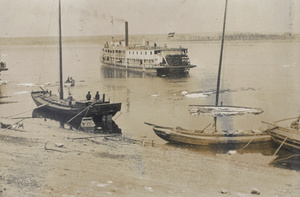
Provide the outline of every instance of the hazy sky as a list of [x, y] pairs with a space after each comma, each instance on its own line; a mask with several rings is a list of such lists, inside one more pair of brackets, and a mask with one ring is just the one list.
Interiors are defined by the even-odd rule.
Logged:
[[[179, 33], [214, 32], [221, 32], [223, 19], [225, 0], [62, 0], [62, 27], [64, 36], [99, 35], [124, 34], [124, 24], [117, 19], [123, 19], [129, 21], [129, 34], [154, 34], [174, 32]], [[226, 32], [250, 32], [273, 33], [281, 33], [293, 31], [295, 33], [300, 33], [300, 0], [228, 0], [228, 10]], [[1, 25], [0, 32], [0, 37], [21, 36], [54, 36], [58, 34], [58, 0], [0, 0], [0, 10], [1, 14], [0, 21]], [[114, 25], [110, 22], [114, 16]]]

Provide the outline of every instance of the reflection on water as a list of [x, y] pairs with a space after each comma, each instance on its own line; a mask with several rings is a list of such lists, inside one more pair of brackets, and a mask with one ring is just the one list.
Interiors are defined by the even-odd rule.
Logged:
[[101, 68], [101, 72], [104, 78], [153, 78], [157, 77], [168, 78], [184, 78], [189, 76], [190, 75], [185, 73], [181, 74], [176, 73], [172, 74], [168, 74], [168, 76], [164, 75], [159, 75], [155, 72], [145, 72], [141, 70], [132, 69], [128, 69], [119, 67], [116, 67], [104, 65], [102, 64]]
[[135, 70], [130, 70], [122, 68], [109, 66], [102, 65], [101, 68], [101, 73], [102, 73], [104, 78], [151, 78], [156, 77], [156, 73], [146, 72]]
[[[74, 118], [70, 123], [67, 124], [69, 125], [73, 128], [86, 132], [97, 133], [108, 133], [121, 134], [121, 130], [115, 122], [111, 120], [108, 121], [96, 122], [95, 123], [91, 120], [85, 120], [85, 122], [78, 118]], [[53, 114], [46, 109], [39, 108], [34, 110], [33, 109], [32, 116], [34, 118], [39, 118], [50, 119], [59, 122], [61, 127], [65, 127], [63, 126], [70, 120], [69, 118], [64, 116], [60, 116], [56, 113], [57, 114]]]

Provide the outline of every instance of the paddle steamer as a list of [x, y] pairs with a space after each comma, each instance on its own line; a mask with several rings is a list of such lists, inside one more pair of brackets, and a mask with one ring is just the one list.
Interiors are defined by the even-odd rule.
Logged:
[[190, 60], [187, 53], [189, 49], [180, 47], [176, 48], [168, 48], [166, 45], [162, 47], [158, 47], [155, 42], [150, 45], [149, 41], [145, 41], [141, 44], [129, 44], [128, 39], [128, 22], [125, 22], [125, 41], [117, 41], [105, 42], [100, 60], [103, 64], [115, 67], [121, 67], [126, 69], [130, 69], [139, 70], [145, 72], [155, 72], [159, 75], [180, 74], [187, 74], [191, 68], [196, 67], [195, 65], [191, 65]]

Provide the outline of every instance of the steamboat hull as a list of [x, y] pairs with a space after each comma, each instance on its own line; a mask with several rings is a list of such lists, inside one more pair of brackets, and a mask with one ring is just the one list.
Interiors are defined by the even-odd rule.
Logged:
[[172, 66], [160, 67], [146, 68], [134, 66], [128, 66], [116, 63], [102, 61], [100, 62], [106, 66], [108, 66], [114, 68], [119, 68], [129, 70], [133, 70], [142, 72], [153, 73], [157, 73], [157, 75], [161, 75], [178, 74], [188, 74], [190, 70], [190, 68], [194, 68], [196, 66], [191, 65], [187, 66]]

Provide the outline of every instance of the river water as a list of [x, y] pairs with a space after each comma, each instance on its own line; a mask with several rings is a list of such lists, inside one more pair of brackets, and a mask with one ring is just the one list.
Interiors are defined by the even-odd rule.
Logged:
[[[122, 102], [122, 111], [115, 116], [115, 122], [122, 131], [123, 135], [136, 139], [144, 137], [154, 140], [158, 143], [164, 144], [165, 142], [157, 137], [149, 126], [145, 125], [144, 122], [167, 126], [179, 126], [190, 129], [202, 129], [212, 122], [213, 117], [204, 115], [192, 116], [188, 110], [188, 105], [199, 104], [215, 104], [215, 93], [207, 97], [191, 98], [182, 95], [183, 90], [191, 93], [215, 91], [220, 49], [220, 42], [210, 43], [166, 43], [170, 46], [188, 47], [191, 63], [198, 67], [191, 69], [189, 76], [183, 77], [160, 77], [143, 73], [108, 68], [102, 65], [99, 60], [102, 46], [98, 45], [71, 44], [63, 45], [63, 63], [64, 79], [71, 75], [76, 81], [76, 86], [69, 88], [65, 88], [65, 96], [70, 92], [76, 100], [84, 99], [87, 91], [91, 91], [93, 97], [97, 90], [113, 102]], [[299, 116], [300, 112], [300, 99], [299, 83], [300, 69], [299, 42], [225, 42], [221, 81], [221, 90], [227, 90], [219, 96], [224, 105], [244, 106], [264, 109], [264, 113], [257, 115], [249, 115], [218, 118], [218, 129], [254, 129], [266, 126], [261, 121], [271, 122], [282, 119]], [[39, 85], [50, 84], [43, 87], [58, 94], [59, 67], [58, 46], [38, 45], [40, 46], [1, 46], [2, 58], [7, 63], [8, 71], [0, 73], [2, 81], [7, 81], [6, 85], [0, 85], [0, 96], [4, 97], [0, 101], [4, 102], [11, 101], [16, 103], [0, 104], [0, 116], [5, 117], [28, 111], [17, 116], [31, 116], [31, 111], [35, 106], [29, 93], [33, 90], [39, 90]], [[288, 126], [290, 122], [282, 122], [282, 126]]]

